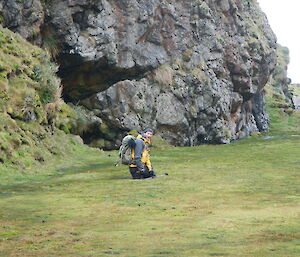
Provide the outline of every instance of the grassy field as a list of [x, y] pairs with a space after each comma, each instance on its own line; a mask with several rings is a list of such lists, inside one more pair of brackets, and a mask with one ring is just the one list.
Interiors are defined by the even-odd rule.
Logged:
[[255, 257], [278, 256], [283, 257], [300, 256], [300, 207], [299, 203], [300, 137], [280, 135], [279, 127], [289, 131], [294, 129], [286, 129], [290, 123], [295, 129], [295, 120], [287, 120], [278, 119], [273, 123], [275, 137], [258, 136], [246, 139], [227, 145], [206, 145], [190, 148], [167, 148], [163, 150], [152, 149], [152, 161], [158, 175], [167, 172], [171, 175], [151, 180], [138, 181], [129, 179], [129, 172], [125, 166], [115, 167], [116, 152], [106, 152], [84, 148], [79, 149], [70, 157], [56, 161], [56, 165], [37, 168], [30, 173], [21, 171], [1, 172], [0, 189], [0, 256], [131, 256], [248, 256]]

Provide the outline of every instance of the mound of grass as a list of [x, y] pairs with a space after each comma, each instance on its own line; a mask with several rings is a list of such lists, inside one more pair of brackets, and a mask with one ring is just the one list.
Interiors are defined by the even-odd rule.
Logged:
[[56, 76], [57, 66], [51, 62], [49, 57], [46, 52], [39, 48], [30, 44], [18, 35], [0, 26], [0, 138], [0, 164], [7, 168], [10, 166], [16, 166], [22, 169], [28, 168], [42, 164], [49, 160], [55, 155], [64, 155], [73, 149], [73, 143], [80, 145], [81, 144], [79, 139], [70, 135], [66, 135], [79, 126], [76, 122], [79, 114], [71, 107], [64, 103], [61, 97], [61, 91], [62, 89], [59, 78]]

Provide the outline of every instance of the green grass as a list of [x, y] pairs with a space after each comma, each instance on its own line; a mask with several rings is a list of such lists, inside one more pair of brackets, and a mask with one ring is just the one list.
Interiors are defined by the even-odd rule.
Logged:
[[300, 229], [299, 222], [300, 214], [299, 195], [300, 137], [279, 136], [269, 139], [262, 135], [235, 142], [229, 145], [206, 145], [189, 148], [154, 148], [152, 152], [152, 161], [158, 174], [167, 172], [171, 175], [152, 180], [136, 181], [129, 179], [129, 172], [125, 166], [114, 167], [117, 152], [104, 152], [87, 148], [78, 148], [71, 156], [57, 159], [54, 164], [34, 170], [30, 173], [17, 171], [2, 172], [0, 183], [0, 256], [158, 256], [276, 256], [280, 257], [299, 256], [300, 248]]
[[270, 129], [269, 134], [276, 135], [281, 135], [285, 134], [296, 135], [300, 134], [299, 125], [300, 127], [300, 112], [289, 108], [288, 109], [282, 108], [272, 108], [269, 106], [267, 106], [267, 111], [270, 117]]

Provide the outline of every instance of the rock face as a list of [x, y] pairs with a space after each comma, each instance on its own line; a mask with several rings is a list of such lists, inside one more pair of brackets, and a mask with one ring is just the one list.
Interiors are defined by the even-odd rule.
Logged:
[[184, 0], [118, 0], [46, 1], [42, 4], [37, 0], [24, 0], [21, 4], [17, 1], [3, 0], [0, 7], [5, 26], [20, 33], [29, 40], [47, 47], [55, 56], [60, 65], [60, 73], [64, 86], [64, 93], [67, 100], [81, 103], [100, 117], [108, 130], [116, 132], [104, 139], [110, 142], [111, 149], [118, 144], [123, 131], [148, 127], [154, 127], [158, 134], [173, 144], [185, 146], [197, 145], [201, 143], [225, 143], [268, 128], [268, 117], [264, 110], [264, 96], [262, 90], [269, 78], [276, 64], [276, 39], [256, 1], [234, 0]]
[[300, 84], [292, 84], [291, 86], [294, 90], [292, 98], [294, 106], [294, 107], [296, 110], [300, 110]]
[[[273, 97], [274, 98], [278, 97], [277, 98], [281, 96], [282, 99], [285, 103], [285, 107], [294, 107], [293, 101], [293, 97], [289, 89], [289, 85], [291, 84], [291, 79], [287, 77], [287, 69], [289, 62], [289, 49], [278, 44], [277, 47], [277, 63], [273, 73], [272, 74], [269, 81], [268, 82], [268, 86], [272, 89]], [[278, 95], [274, 97], [274, 94]]]

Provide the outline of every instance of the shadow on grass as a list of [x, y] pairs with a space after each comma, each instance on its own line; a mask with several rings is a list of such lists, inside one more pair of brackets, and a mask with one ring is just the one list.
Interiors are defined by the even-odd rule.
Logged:
[[130, 175], [129, 173], [128, 175], [124, 175], [120, 176], [121, 175], [116, 176], [118, 175], [112, 176], [111, 176], [106, 180], [133, 180]]
[[[91, 164], [84, 166], [70, 166], [58, 168], [57, 171], [65, 174], [86, 173], [92, 171], [94, 171], [105, 168], [114, 166], [110, 163], [103, 163], [99, 164], [99, 163], [97, 164]], [[53, 174], [53, 176], [57, 176], [57, 173], [55, 174]]]
[[8, 198], [13, 196], [13, 194], [11, 193], [6, 193], [0, 192], [0, 198]]
[[38, 191], [42, 191], [46, 189], [44, 188], [48, 186], [51, 188], [63, 186], [67, 184], [71, 184], [75, 182], [85, 183], [89, 183], [95, 178], [90, 178], [86, 180], [82, 180], [82, 178], [72, 178], [61, 181], [59, 179], [67, 175], [79, 174], [92, 173], [90, 172], [98, 173], [106, 170], [104, 169], [112, 166], [112, 163], [107, 163], [97, 164], [93, 163], [95, 164], [91, 164], [83, 166], [74, 166], [62, 167], [57, 169], [55, 173], [47, 174], [38, 177], [32, 176], [26, 177], [22, 179], [24, 181], [7, 184], [0, 182], [0, 198], [5, 198], [11, 196], [10, 192], [21, 194], [29, 194]]

